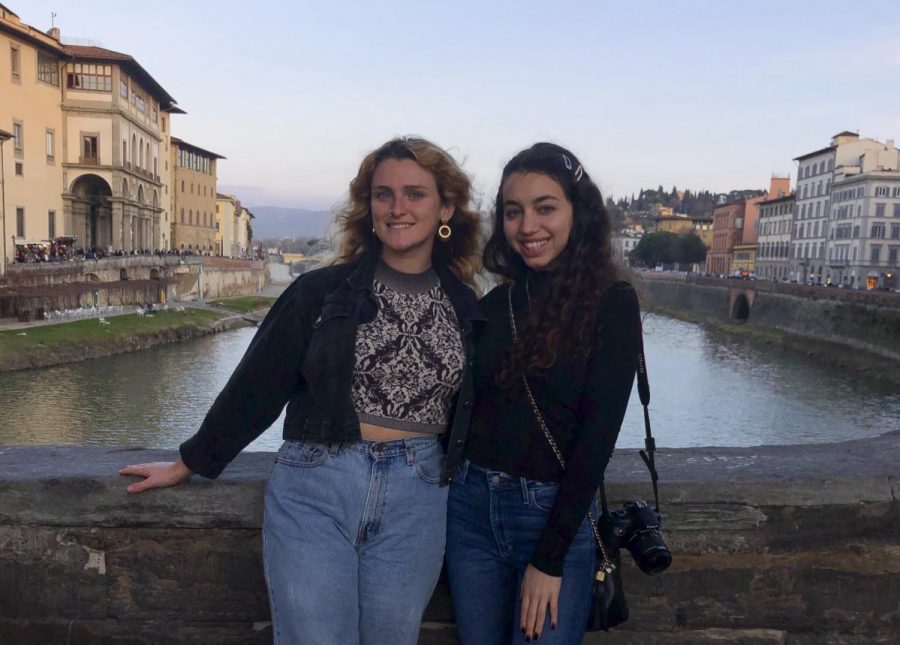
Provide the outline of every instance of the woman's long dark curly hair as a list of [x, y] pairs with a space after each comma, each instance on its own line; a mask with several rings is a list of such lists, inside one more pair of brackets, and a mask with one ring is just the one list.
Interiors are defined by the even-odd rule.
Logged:
[[531, 374], [552, 366], [562, 351], [575, 357], [585, 357], [589, 353], [600, 299], [605, 290], [616, 280], [617, 274], [611, 251], [611, 223], [599, 189], [574, 155], [563, 147], [541, 141], [515, 155], [504, 168], [494, 208], [492, 233], [484, 248], [483, 263], [485, 268], [512, 281], [525, 280], [529, 270], [523, 260], [509, 245], [503, 231], [503, 190], [509, 177], [515, 173], [537, 173], [547, 176], [559, 184], [572, 206], [573, 224], [566, 247], [546, 270], [551, 271], [550, 284], [541, 307], [533, 308], [498, 378], [499, 384], [507, 386], [524, 374]]

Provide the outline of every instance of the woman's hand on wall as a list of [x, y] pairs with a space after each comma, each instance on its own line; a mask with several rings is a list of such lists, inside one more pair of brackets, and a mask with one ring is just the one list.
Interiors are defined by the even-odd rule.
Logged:
[[130, 493], [138, 493], [149, 489], [173, 486], [189, 479], [193, 473], [180, 459], [175, 462], [158, 462], [130, 465], [120, 470], [119, 474], [124, 476], [133, 475], [145, 478], [128, 486], [126, 490]]
[[525, 636], [534, 639], [539, 638], [545, 621], [548, 605], [550, 613], [550, 623], [552, 627], [556, 627], [558, 615], [558, 602], [562, 578], [546, 574], [529, 564], [525, 572], [520, 590], [521, 602], [520, 626]]

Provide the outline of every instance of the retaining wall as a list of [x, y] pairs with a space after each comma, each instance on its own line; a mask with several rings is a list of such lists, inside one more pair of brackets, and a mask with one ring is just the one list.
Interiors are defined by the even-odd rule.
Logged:
[[894, 360], [900, 360], [900, 294], [855, 291], [842, 289], [735, 280], [722, 280], [641, 273], [634, 276], [633, 281], [646, 308], [656, 306], [675, 311], [685, 311], [721, 320], [738, 319], [739, 299], [743, 298], [747, 306], [746, 324], [773, 329], [826, 343], [849, 346]]
[[[589, 635], [584, 642], [638, 645], [735, 643], [793, 645], [895, 643], [900, 632], [900, 505], [896, 493], [900, 456], [900, 432], [870, 439], [823, 445], [744, 448], [661, 449], [658, 454], [665, 534], [675, 558], [670, 570], [657, 578], [641, 575], [625, 554], [625, 585], [631, 609], [631, 621], [610, 635]], [[125, 464], [175, 458], [172, 451], [86, 447], [0, 447], [0, 644], [13, 645], [40, 643], [99, 644], [176, 643], [259, 644], [272, 642], [261, 562], [259, 530], [264, 486], [274, 458], [270, 453], [244, 453], [214, 482], [196, 477], [185, 486], [133, 496], [125, 494], [126, 480], [114, 474]], [[608, 490], [613, 501], [649, 495], [646, 472], [634, 450], [617, 451], [608, 470]], [[446, 584], [441, 582], [428, 610], [419, 641], [427, 645], [457, 642]]]

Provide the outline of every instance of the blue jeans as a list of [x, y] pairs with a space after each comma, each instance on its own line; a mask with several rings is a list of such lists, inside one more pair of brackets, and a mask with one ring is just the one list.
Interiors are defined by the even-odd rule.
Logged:
[[444, 452], [437, 435], [393, 441], [328, 444], [288, 441], [280, 449], [266, 491], [263, 531], [264, 562], [276, 645], [376, 645], [415, 644], [418, 638], [422, 616], [441, 571], [445, 544], [447, 487], [439, 487]]
[[[524, 573], [541, 533], [545, 526], [558, 489], [556, 484], [539, 482], [481, 468], [464, 460], [451, 486], [448, 505], [447, 557], [449, 580], [459, 633], [463, 645], [496, 645], [525, 642], [520, 627], [520, 587]], [[562, 644], [581, 643], [589, 611], [596, 554], [593, 533], [586, 519], [579, 529], [564, 561], [556, 629], [551, 629], [549, 609], [541, 634], [540, 643]]]

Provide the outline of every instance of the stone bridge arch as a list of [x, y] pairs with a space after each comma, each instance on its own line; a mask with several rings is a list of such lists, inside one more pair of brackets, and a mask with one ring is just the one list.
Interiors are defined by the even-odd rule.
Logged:
[[729, 298], [729, 318], [739, 322], [744, 322], [749, 319], [753, 304], [755, 300], [756, 290], [752, 288], [743, 288], [741, 289], [730, 289]]

